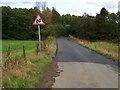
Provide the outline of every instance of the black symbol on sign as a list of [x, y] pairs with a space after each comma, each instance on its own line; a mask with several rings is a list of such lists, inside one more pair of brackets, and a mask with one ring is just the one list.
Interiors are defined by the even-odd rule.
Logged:
[[41, 21], [41, 19], [37, 19], [36, 22], [36, 23], [40, 23]]

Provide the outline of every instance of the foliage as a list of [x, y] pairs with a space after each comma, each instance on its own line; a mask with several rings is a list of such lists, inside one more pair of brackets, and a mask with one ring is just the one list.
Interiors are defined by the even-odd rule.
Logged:
[[69, 26], [69, 29], [68, 27], [65, 29], [67, 29], [68, 36], [69, 34], [77, 37], [82, 39], [93, 40], [91, 41], [100, 40], [118, 40], [118, 25], [117, 27], [118, 23], [118, 13], [110, 13], [104, 8], [102, 8], [100, 12], [100, 14], [98, 14], [95, 16], [90, 16], [87, 14], [86, 13], [82, 16], [78, 16], [67, 14], [62, 16], [63, 21], [63, 25], [66, 27], [66, 26]]
[[52, 13], [52, 18], [51, 16], [52, 20], [52, 23], [55, 24], [62, 24], [62, 19], [60, 15], [53, 6]]
[[48, 24], [46, 25], [51, 24], [51, 20], [52, 14], [50, 13], [52, 13], [50, 9], [49, 8], [45, 9], [42, 13], [43, 19], [45, 22], [45, 24]]
[[66, 30], [63, 26], [59, 24], [57, 24], [51, 25], [53, 24], [47, 26], [47, 28], [48, 31], [46, 32], [51, 36], [60, 37], [61, 36], [65, 36]]
[[105, 56], [106, 56], [111, 59], [116, 61], [117, 63], [119, 59], [118, 58], [118, 45], [114, 43], [110, 42], [102, 41], [98, 41], [94, 42], [86, 40], [76, 38], [72, 36], [70, 36], [70, 39], [74, 41], [79, 44], [81, 44], [81, 45], [86, 47], [99, 53]]
[[28, 9], [30, 10], [26, 9], [20, 9], [22, 8], [17, 9], [17, 8], [12, 9], [8, 6], [9, 7], [2, 7], [2, 15], [3, 13], [2, 18], [2, 31], [3, 39], [19, 39], [23, 40], [30, 39], [35, 39], [37, 36], [35, 30], [36, 32], [36, 27], [32, 26], [32, 23], [38, 11], [37, 11], [33, 9]]
[[[41, 52], [40, 52], [37, 56], [35, 52], [31, 53], [28, 54], [26, 58], [27, 62], [26, 63], [24, 59], [17, 57], [20, 59], [11, 58], [11, 60], [9, 60], [6, 67], [7, 68], [3, 67], [3, 78], [2, 76], [3, 80], [2, 83], [4, 88], [36, 88], [36, 85], [37, 87], [38, 83], [40, 83], [43, 78], [44, 72], [48, 69], [50, 64], [51, 64], [53, 55], [55, 54], [56, 50], [56, 39], [53, 37], [49, 37], [45, 40], [47, 46], [45, 50]], [[14, 43], [12, 47], [10, 48], [15, 48], [11, 50], [14, 51], [14, 49], [16, 53], [18, 53], [18, 49], [13, 47], [16, 46], [16, 47], [21, 44], [21, 41], [15, 41], [18, 43]], [[33, 45], [32, 48], [35, 49], [35, 46]], [[3, 61], [3, 65], [7, 62], [6, 60], [4, 63]], [[4, 41], [9, 43], [11, 42], [8, 41]], [[33, 43], [37, 41], [34, 41], [31, 44], [35, 44]], [[3, 46], [4, 49], [7, 46]], [[14, 55], [13, 52], [12, 55]], [[29, 41], [28, 42], [30, 45]], [[12, 41], [11, 44], [12, 46]], [[5, 58], [7, 57], [2, 57]], [[29, 48], [31, 48], [30, 46]], [[26, 42], [27, 44], [27, 41]]]
[[117, 27], [118, 21], [119, 13], [110, 13], [104, 8], [103, 7], [100, 11], [100, 14], [98, 14], [95, 16], [90, 16], [90, 15], [86, 13], [82, 16], [77, 16], [68, 14], [64, 15], [61, 16], [53, 6], [52, 10], [51, 10], [47, 7], [41, 12], [36, 8], [34, 9], [24, 9], [18, 8], [20, 9], [14, 8], [13, 9], [8, 6], [9, 7], [2, 7], [3, 9], [3, 13], [2, 11], [3, 17], [3, 23], [2, 28], [3, 26], [3, 39], [22, 39], [26, 40], [31, 39], [37, 39], [38, 37], [37, 27], [33, 26], [32, 27], [32, 22], [38, 12], [41, 13], [42, 16], [44, 20], [46, 25], [45, 26], [41, 28], [42, 38], [44, 39], [46, 38], [50, 35], [57, 37], [62, 36], [66, 36], [71, 35], [81, 38], [94, 41], [97, 40], [118, 40], [119, 33], [118, 32], [118, 25]]

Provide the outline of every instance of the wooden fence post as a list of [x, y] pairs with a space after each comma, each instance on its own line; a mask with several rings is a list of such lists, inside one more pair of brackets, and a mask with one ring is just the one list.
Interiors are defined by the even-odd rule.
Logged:
[[10, 59], [10, 47], [9, 45], [7, 52], [7, 58]]
[[23, 56], [26, 61], [26, 56], [25, 47], [23, 44]]
[[38, 56], [39, 48], [39, 43], [37, 43], [36, 46], [36, 52]]
[[6, 58], [7, 60], [5, 62], [4, 67], [7, 68], [7, 63], [9, 62], [10, 58], [10, 45], [7, 50]]

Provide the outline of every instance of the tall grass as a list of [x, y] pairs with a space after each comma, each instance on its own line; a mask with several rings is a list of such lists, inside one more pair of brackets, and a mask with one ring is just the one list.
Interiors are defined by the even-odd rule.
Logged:
[[2, 51], [2, 40], [0, 38], [0, 54]]
[[[22, 57], [20, 60], [17, 60], [13, 58], [13, 59], [9, 61], [9, 63], [6, 68], [3, 68], [3, 87], [6, 88], [35, 88], [38, 83], [43, 79], [43, 75], [44, 73], [48, 68], [52, 61], [52, 58], [55, 53], [56, 49], [56, 39], [53, 37], [49, 37], [45, 42], [44, 40], [46, 47], [43, 51], [42, 51], [37, 54], [34, 52], [36, 48], [36, 41], [13, 41], [15, 42], [9, 45], [13, 45], [14, 47], [13, 51], [17, 53], [19, 53], [19, 48], [16, 46], [20, 46], [20, 44], [24, 44], [24, 45], [28, 46], [26, 52], [28, 49], [28, 51], [29, 55], [28, 53], [27, 58], [25, 61]], [[5, 41], [4, 44], [10, 42], [8, 43], [12, 43], [9, 41]], [[6, 48], [8, 46], [7, 44]], [[3, 51], [4, 53], [6, 52], [4, 51]]]
[[72, 36], [70, 36], [70, 39], [76, 42], [77, 43], [82, 45], [97, 52], [108, 57], [109, 58], [110, 58], [116, 61], [117, 63], [118, 61], [118, 44], [112, 43], [113, 42], [103, 41], [99, 41], [93, 42], [86, 40], [78, 39]]
[[0, 59], [1, 61], [2, 53], [2, 40], [0, 38]]
[[2, 40], [0, 38], [0, 90], [2, 87], [2, 66], [1, 68], [2, 64]]

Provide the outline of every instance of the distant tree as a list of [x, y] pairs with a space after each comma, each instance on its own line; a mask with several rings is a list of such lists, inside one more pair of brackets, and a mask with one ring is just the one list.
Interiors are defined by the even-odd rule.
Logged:
[[6, 38], [8, 38], [10, 34], [8, 33], [12, 30], [10, 30], [7, 28], [9, 27], [11, 23], [9, 21], [10, 16], [11, 17], [13, 13], [10, 7], [9, 6], [7, 7], [2, 7], [2, 38], [8, 39]]
[[37, 1], [36, 2], [36, 6], [35, 7], [39, 10], [41, 11], [42, 5], [42, 3]]
[[107, 17], [109, 13], [105, 8], [102, 8], [100, 12], [101, 13], [96, 15], [96, 21], [95, 19], [96, 26], [95, 31], [96, 29], [96, 36], [97, 34], [96, 38], [99, 39], [106, 39], [111, 36], [108, 36], [110, 31], [108, 28], [108, 24]]
[[[51, 11], [47, 6], [47, 3], [45, 2], [44, 4], [40, 3], [38, 3], [38, 7], [37, 5], [34, 9], [29, 9], [23, 8], [25, 9], [19, 8], [12, 8], [8, 6], [9, 7], [2, 7], [2, 33], [3, 39], [25, 39], [23, 40], [30, 39], [37, 39], [38, 37], [38, 28], [32, 25], [32, 23], [35, 18], [37, 14], [37, 13], [41, 13], [42, 17], [45, 22], [45, 26], [41, 28], [42, 39], [43, 38], [47, 38], [49, 35], [57, 37], [63, 36], [67, 36], [71, 35], [75, 36], [79, 38], [86, 39], [94, 41], [95, 40], [118, 40], [118, 38], [120, 34], [118, 31], [120, 25], [120, 19], [117, 19], [120, 17], [120, 13], [110, 13], [104, 8], [101, 9], [99, 14], [96, 15], [96, 17], [90, 15], [86, 13], [83, 14], [83, 16], [70, 15], [70, 14], [63, 15], [61, 16], [54, 7]], [[43, 8], [43, 10], [41, 11], [37, 8]]]
[[118, 38], [118, 16], [119, 18], [118, 14], [112, 13], [108, 15], [108, 20], [109, 24], [108, 22], [108, 27], [110, 31], [110, 38], [108, 39], [114, 39]]
[[42, 12], [42, 14], [43, 18], [46, 24], [51, 24], [52, 22], [51, 23], [52, 14], [51, 10], [48, 8], [46, 9]]
[[47, 2], [45, 0], [42, 4], [42, 11], [46, 10], [47, 8]]
[[117, 42], [120, 42], [120, 11], [117, 13], [118, 17], [118, 39], [119, 41]]
[[27, 10], [29, 9], [23, 9], [19, 8], [19, 9], [16, 8], [12, 9], [9, 7], [2, 7], [2, 15], [3, 13], [2, 18], [3, 18], [2, 23], [2, 31], [3, 39], [35, 39], [37, 37], [36, 34], [36, 30], [34, 26], [32, 26], [32, 21], [33, 23], [34, 17], [35, 17], [37, 12], [35, 10], [31, 9]]
[[55, 24], [53, 25], [51, 24], [47, 26], [47, 31], [48, 35], [57, 37], [64, 36], [65, 36], [66, 32], [66, 30], [64, 26], [59, 24]]
[[109, 13], [105, 8], [102, 8], [100, 12], [100, 16], [104, 17], [105, 19]]
[[62, 19], [60, 15], [53, 6], [52, 11], [52, 16], [51, 20], [52, 18], [52, 23], [55, 24], [62, 24]]

